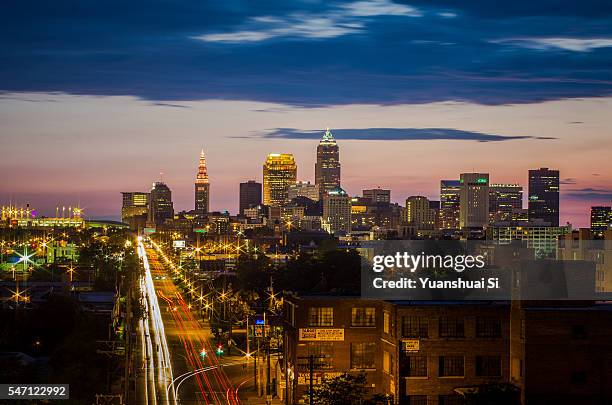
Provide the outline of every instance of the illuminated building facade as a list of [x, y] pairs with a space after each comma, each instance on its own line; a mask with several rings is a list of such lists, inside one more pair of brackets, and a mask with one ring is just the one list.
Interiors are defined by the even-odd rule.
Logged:
[[240, 183], [239, 189], [239, 210], [240, 214], [244, 215], [244, 210], [261, 205], [262, 201], [262, 184], [254, 180], [250, 180], [242, 183]]
[[160, 181], [154, 183], [150, 193], [148, 219], [148, 224], [153, 226], [156, 225], [161, 225], [167, 219], [172, 219], [174, 215], [173, 205], [171, 191], [165, 183]]
[[441, 229], [459, 229], [460, 199], [461, 182], [458, 180], [441, 180], [440, 185], [440, 225]]
[[351, 230], [351, 199], [344, 190], [339, 187], [336, 187], [328, 192], [323, 198], [323, 214], [322, 225], [325, 230], [330, 233], [344, 232], [349, 233]]
[[529, 221], [541, 220], [550, 224], [550, 226], [559, 226], [559, 188], [560, 182], [559, 171], [546, 168], [539, 168], [541, 169], [529, 170], [529, 196], [528, 201]]
[[314, 201], [318, 201], [320, 197], [319, 189], [319, 185], [313, 184], [309, 182], [300, 181], [290, 186], [288, 190], [288, 199], [289, 201], [295, 198], [300, 197], [306, 197]]
[[486, 226], [489, 221], [489, 173], [462, 173], [460, 176], [460, 228], [481, 228]]
[[436, 216], [436, 210], [432, 208], [429, 199], [423, 196], [411, 196], [406, 199], [404, 214], [403, 223], [414, 227], [419, 230], [430, 230], [434, 229]]
[[521, 185], [515, 184], [491, 184], [489, 190], [489, 200], [490, 222], [507, 221], [513, 220], [513, 214], [520, 211], [522, 209], [523, 195], [523, 189]]
[[598, 235], [596, 236], [600, 236], [607, 230], [612, 226], [612, 207], [608, 206], [592, 206], [590, 214], [590, 229]]
[[288, 191], [290, 186], [296, 183], [297, 175], [297, 166], [292, 154], [269, 154], [263, 166], [263, 200], [264, 204], [274, 207], [280, 207], [288, 202]]
[[327, 193], [327, 192], [336, 188], [340, 187], [341, 181], [341, 168], [339, 158], [339, 147], [328, 127], [317, 147], [317, 157], [315, 165], [315, 184], [319, 186], [319, 192], [322, 199]]
[[122, 222], [129, 223], [133, 217], [145, 215], [148, 213], [149, 199], [149, 193], [143, 192], [122, 192], [122, 207], [121, 214]]
[[195, 211], [200, 214], [204, 214], [209, 212], [210, 191], [210, 187], [205, 157], [203, 149], [200, 154], [198, 170], [195, 183]]

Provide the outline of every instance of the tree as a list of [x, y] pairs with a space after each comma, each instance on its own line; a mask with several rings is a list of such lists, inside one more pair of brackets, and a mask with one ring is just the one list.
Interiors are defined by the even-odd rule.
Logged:
[[[362, 403], [367, 392], [366, 385], [367, 379], [365, 373], [355, 374], [346, 373], [334, 378], [323, 380], [321, 384], [313, 388], [312, 404], [321, 405], [356, 405]], [[304, 397], [306, 403], [310, 405], [310, 397], [308, 392]]]

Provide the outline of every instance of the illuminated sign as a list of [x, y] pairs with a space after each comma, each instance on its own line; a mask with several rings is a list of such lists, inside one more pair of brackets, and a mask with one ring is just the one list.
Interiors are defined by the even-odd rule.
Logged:
[[416, 339], [406, 339], [402, 340], [402, 348], [404, 352], [418, 352], [420, 348], [420, 341]]
[[344, 329], [334, 329], [312, 328], [299, 328], [299, 341], [344, 341]]
[[156, 232], [156, 229], [154, 228], [144, 228], [144, 233], [146, 234], [148, 234], [146, 233], [151, 234]]
[[186, 244], [185, 240], [174, 240], [173, 243], [173, 247], [176, 248], [185, 248]]

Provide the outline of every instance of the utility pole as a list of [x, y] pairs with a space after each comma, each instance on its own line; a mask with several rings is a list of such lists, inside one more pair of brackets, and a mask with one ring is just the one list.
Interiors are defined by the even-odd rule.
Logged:
[[313, 405], [313, 390], [314, 380], [313, 378], [315, 366], [315, 359], [320, 360], [326, 357], [323, 355], [316, 356], [314, 355], [297, 357], [297, 359], [302, 360], [308, 360], [309, 378], [309, 405]]

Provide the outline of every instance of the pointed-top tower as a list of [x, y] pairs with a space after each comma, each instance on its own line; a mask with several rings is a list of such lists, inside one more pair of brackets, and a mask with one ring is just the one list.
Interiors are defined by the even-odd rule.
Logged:
[[198, 170], [195, 183], [195, 211], [201, 214], [209, 213], [209, 200], [210, 196], [209, 192], [210, 186], [208, 177], [205, 157], [203, 148], [200, 155]]
[[341, 169], [339, 158], [339, 148], [329, 128], [327, 128], [317, 148], [317, 157], [315, 165], [315, 184], [319, 185], [319, 191], [321, 199], [330, 191], [340, 186]]

